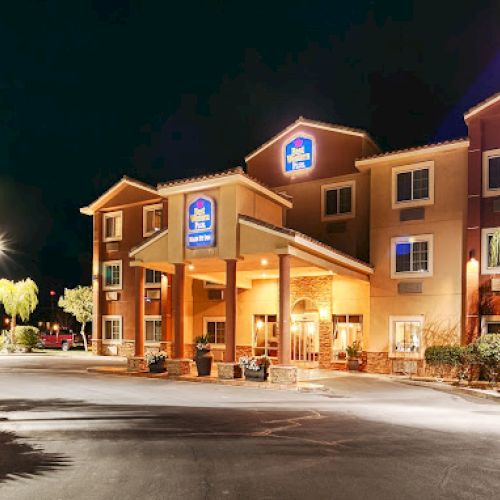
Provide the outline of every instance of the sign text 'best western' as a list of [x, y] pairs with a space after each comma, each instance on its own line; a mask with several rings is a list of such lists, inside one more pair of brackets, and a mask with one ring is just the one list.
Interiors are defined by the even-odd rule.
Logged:
[[189, 203], [187, 209], [187, 225], [186, 244], [188, 248], [201, 248], [214, 246], [215, 242], [215, 204], [212, 198], [205, 196], [199, 196]]
[[284, 165], [286, 173], [309, 169], [313, 167], [314, 156], [314, 147], [313, 138], [301, 135], [296, 136], [284, 146]]

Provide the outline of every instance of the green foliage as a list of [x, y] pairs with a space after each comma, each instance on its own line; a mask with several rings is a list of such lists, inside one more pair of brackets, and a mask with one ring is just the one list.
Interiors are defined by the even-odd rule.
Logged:
[[425, 353], [425, 359], [428, 364], [433, 365], [443, 365], [458, 366], [463, 362], [464, 348], [460, 346], [453, 345], [449, 346], [445, 345], [446, 346], [431, 346], [426, 348]]
[[38, 288], [35, 282], [29, 278], [16, 282], [5, 279], [0, 279], [0, 301], [3, 305], [6, 313], [13, 318], [11, 324], [14, 329], [16, 317], [19, 316], [23, 321], [27, 321], [38, 304]]
[[355, 340], [350, 346], [347, 346], [346, 350], [348, 358], [358, 358], [360, 354], [361, 350], [361, 343], [359, 340]]
[[15, 336], [17, 344], [23, 347], [30, 348], [30, 349], [36, 347], [40, 341], [40, 337], [38, 328], [31, 326], [15, 326]]
[[488, 263], [489, 267], [497, 267], [500, 260], [500, 231], [497, 230], [491, 235], [489, 247], [489, 252]]
[[58, 305], [66, 312], [73, 315], [78, 322], [84, 324], [92, 320], [93, 308], [93, 297], [92, 288], [89, 286], [79, 286], [72, 289], [65, 289], [64, 294], [59, 300]]
[[500, 370], [500, 334], [488, 334], [481, 337], [473, 344], [476, 350], [478, 359], [481, 365], [484, 367], [489, 379], [493, 382], [496, 382], [498, 374]]

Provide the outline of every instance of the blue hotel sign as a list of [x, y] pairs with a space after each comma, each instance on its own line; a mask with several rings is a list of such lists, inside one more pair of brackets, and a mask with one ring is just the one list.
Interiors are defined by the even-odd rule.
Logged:
[[214, 246], [215, 242], [215, 204], [212, 198], [205, 196], [199, 196], [189, 203], [187, 209], [187, 224], [186, 247], [192, 249], [210, 247]]
[[314, 155], [314, 146], [313, 139], [302, 135], [299, 135], [294, 137], [291, 141], [285, 144], [284, 151], [284, 157], [285, 173], [287, 173], [310, 169], [313, 167]]

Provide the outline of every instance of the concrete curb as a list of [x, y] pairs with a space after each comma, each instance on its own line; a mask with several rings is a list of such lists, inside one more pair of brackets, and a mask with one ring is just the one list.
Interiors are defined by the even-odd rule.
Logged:
[[451, 386], [444, 382], [432, 382], [416, 381], [409, 379], [393, 379], [400, 383], [408, 385], [430, 388], [437, 391], [464, 396], [475, 397], [481, 399], [487, 399], [500, 403], [500, 393], [499, 396], [483, 392], [479, 389], [469, 388], [465, 387]]
[[162, 373], [158, 374], [147, 372], [133, 372], [129, 371], [125, 368], [121, 369], [101, 367], [89, 367], [86, 372], [91, 373], [105, 375], [112, 375], [128, 377], [145, 378], [169, 380], [174, 381], [211, 384], [233, 386], [249, 387], [267, 390], [283, 390], [297, 392], [316, 394], [322, 394], [331, 393], [330, 389], [321, 384], [304, 382], [300, 382], [296, 385], [271, 384], [270, 382], [258, 382], [248, 381], [244, 379], [232, 379], [224, 380], [224, 379], [200, 377], [189, 375], [174, 376], [167, 373]]

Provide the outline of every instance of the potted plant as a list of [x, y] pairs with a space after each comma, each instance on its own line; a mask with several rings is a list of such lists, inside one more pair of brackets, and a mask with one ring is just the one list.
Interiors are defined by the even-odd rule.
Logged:
[[269, 358], [266, 356], [250, 357], [244, 356], [240, 358], [239, 363], [244, 371], [245, 379], [255, 381], [266, 381], [268, 377], [268, 371], [270, 364]]
[[199, 376], [210, 376], [213, 359], [213, 354], [212, 356], [210, 345], [206, 336], [199, 336], [195, 338], [196, 343], [196, 347], [194, 361], [195, 359], [198, 375]]
[[360, 341], [356, 340], [351, 345], [346, 347], [347, 359], [347, 366], [350, 371], [359, 371], [360, 365], [360, 361], [359, 359], [361, 351], [361, 345]]
[[167, 357], [166, 353], [162, 351], [158, 352], [147, 352], [144, 357], [146, 363], [151, 373], [161, 373], [166, 371], [165, 366], [165, 361]]

